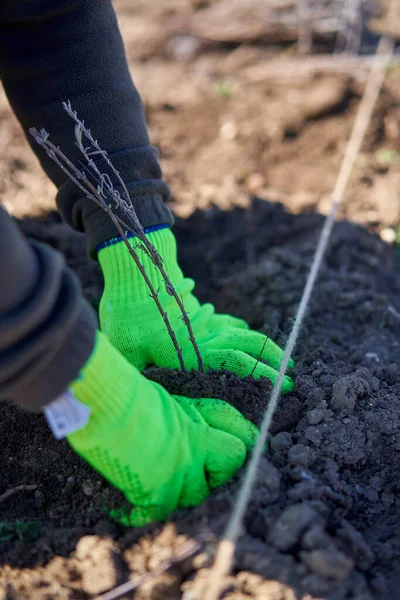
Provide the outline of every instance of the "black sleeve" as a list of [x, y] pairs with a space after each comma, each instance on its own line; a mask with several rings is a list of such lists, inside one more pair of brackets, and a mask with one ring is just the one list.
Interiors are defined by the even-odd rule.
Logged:
[[83, 298], [77, 278], [66, 266], [61, 254], [44, 245], [25, 240], [6, 212], [0, 206], [0, 401], [12, 401], [32, 410], [40, 408], [58, 397], [77, 376], [92, 352], [97, 324], [95, 313]]
[[52, 141], [61, 148], [76, 165], [80, 159], [80, 153], [75, 144], [73, 123], [62, 108], [62, 101], [69, 101], [103, 148], [109, 153], [114, 164], [126, 183], [143, 227], [172, 222], [171, 213], [164, 202], [169, 196], [169, 189], [163, 181], [156, 150], [150, 145], [142, 102], [130, 76], [115, 13], [110, 0], [3, 0], [0, 5], [0, 76], [11, 105], [44, 169], [58, 188], [57, 204], [65, 219], [76, 229], [86, 233], [90, 250], [93, 254], [97, 245], [117, 234], [107, 215], [78, 189], [29, 137], [29, 127], [43, 128], [49, 132]]

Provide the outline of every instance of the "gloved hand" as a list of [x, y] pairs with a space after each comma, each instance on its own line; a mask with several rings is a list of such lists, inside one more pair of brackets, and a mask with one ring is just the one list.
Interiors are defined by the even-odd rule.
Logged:
[[187, 398], [171, 396], [159, 385], [149, 381], [118, 352], [103, 334], [99, 332], [93, 353], [78, 377], [69, 387], [77, 399], [91, 409], [91, 416], [86, 426], [68, 436], [68, 440], [75, 450], [116, 487], [120, 489], [134, 506], [130, 514], [121, 519], [125, 524], [141, 525], [154, 520], [164, 520], [175, 508], [196, 505], [209, 495], [211, 489], [226, 482], [243, 464], [247, 449], [254, 447], [258, 429], [230, 405], [220, 400], [203, 399], [191, 400]]
[[[98, 251], [98, 258], [104, 275], [105, 287], [100, 306], [100, 320], [102, 329], [118, 350], [141, 371], [147, 366], [153, 364], [160, 367], [179, 368], [179, 363], [175, 349], [154, 301], [149, 295], [149, 290], [123, 241], [110, 240]], [[226, 315], [216, 314], [212, 304], [201, 305], [192, 292], [194, 285], [193, 280], [184, 278], [177, 262], [176, 241], [168, 227], [148, 234], [149, 239], [163, 258], [165, 270], [182, 300], [191, 322], [206, 370], [211, 368], [217, 370], [226, 369], [235, 372], [240, 376], [252, 375], [256, 378], [263, 376], [275, 382], [278, 376], [278, 369], [284, 352], [273, 342], [260, 333], [250, 330], [245, 321]], [[167, 293], [161, 275], [143, 250], [135, 248], [156, 290], [160, 291], [159, 298], [168, 316], [183, 352], [183, 358], [187, 369], [197, 368], [197, 360], [178, 306], [174, 298]], [[285, 393], [294, 387], [291, 377], [285, 377], [282, 389]], [[134, 237], [131, 242], [136, 248], [138, 240]]]

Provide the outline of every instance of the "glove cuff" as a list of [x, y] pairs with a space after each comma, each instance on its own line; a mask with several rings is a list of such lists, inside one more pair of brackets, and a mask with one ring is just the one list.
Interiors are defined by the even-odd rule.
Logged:
[[[148, 287], [138, 267], [135, 263], [124, 241], [119, 238], [114, 238], [98, 249], [98, 259], [103, 272], [105, 283], [105, 289], [115, 294], [129, 290], [130, 302], [137, 302], [148, 301], [150, 292]], [[169, 278], [174, 286], [178, 286], [183, 280], [183, 274], [177, 262], [177, 247], [175, 237], [169, 228], [165, 227], [147, 233], [147, 237], [163, 259], [163, 266]], [[165, 292], [165, 282], [159, 270], [153, 263], [149, 256], [142, 249], [140, 240], [132, 235], [129, 240], [156, 291]]]

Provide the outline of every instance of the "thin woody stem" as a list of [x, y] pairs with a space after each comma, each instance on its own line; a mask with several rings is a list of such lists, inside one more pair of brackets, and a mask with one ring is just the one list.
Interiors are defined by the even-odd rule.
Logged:
[[182, 372], [186, 370], [183, 358], [182, 350], [176, 337], [175, 333], [172, 328], [167, 314], [159, 300], [158, 294], [151, 282], [148, 276], [144, 266], [141, 262], [132, 246], [129, 242], [126, 233], [119, 223], [118, 220], [111, 210], [110, 206], [107, 207], [107, 212], [127, 247], [130, 254], [138, 267], [141, 274], [150, 290], [150, 296], [154, 301], [163, 319], [169, 334], [173, 342], [178, 358]]
[[186, 371], [182, 351], [171, 325], [167, 314], [159, 301], [158, 294], [148, 276], [144, 266], [141, 262], [136, 252], [129, 242], [126, 233], [121, 224], [119, 219], [112, 211], [111, 207], [100, 194], [96, 188], [87, 178], [63, 153], [59, 148], [50, 142], [45, 132], [40, 133], [34, 128], [30, 128], [30, 133], [33, 137], [44, 149], [48, 155], [63, 171], [82, 191], [108, 214], [128, 249], [129, 252], [136, 264], [150, 291], [150, 296], [154, 301], [163, 319], [176, 351], [181, 370]]
[[262, 347], [259, 354], [257, 359], [252, 370], [250, 374], [250, 376], [253, 376], [256, 369], [261, 360], [261, 358], [265, 349], [267, 343], [269, 339], [270, 328], [267, 335], [265, 336]]
[[[195, 338], [194, 332], [183, 303], [163, 266], [163, 259], [157, 250], [149, 240], [139, 219], [130, 198], [129, 192], [122, 178], [110, 159], [107, 152], [100, 147], [97, 141], [93, 137], [90, 130], [85, 127], [84, 122], [79, 119], [77, 112], [72, 109], [70, 102], [64, 102], [63, 106], [68, 115], [72, 118], [75, 123], [75, 134], [77, 145], [85, 159], [88, 167], [97, 177], [100, 181], [101, 188], [106, 190], [109, 195], [118, 207], [122, 209], [130, 218], [134, 226], [132, 233], [140, 239], [144, 245], [144, 249], [153, 263], [160, 272], [165, 284], [167, 293], [174, 298], [179, 308], [197, 359], [199, 371], [204, 372], [204, 367], [200, 351]], [[120, 185], [122, 190], [122, 197], [114, 187], [109, 177], [102, 174], [91, 156], [100, 156], [103, 158]], [[90, 148], [86, 148], [83, 142], [83, 136], [89, 141], [94, 150]], [[126, 229], [132, 230], [130, 226]], [[125, 222], [122, 226], [126, 227]]]

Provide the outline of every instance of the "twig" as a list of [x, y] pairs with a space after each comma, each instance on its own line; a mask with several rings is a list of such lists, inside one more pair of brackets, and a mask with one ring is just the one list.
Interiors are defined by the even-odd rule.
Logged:
[[202, 588], [202, 592], [195, 597], [199, 599], [218, 600], [222, 590], [224, 578], [230, 573], [233, 564], [235, 548], [242, 528], [243, 519], [250, 499], [256, 476], [258, 467], [267, 438], [272, 420], [279, 400], [282, 383], [288, 367], [289, 360], [297, 342], [301, 327], [327, 247], [333, 227], [338, 209], [343, 201], [344, 193], [351, 175], [354, 164], [359, 152], [384, 80], [386, 68], [390, 61], [394, 46], [393, 39], [382, 38], [377, 51], [378, 55], [384, 58], [375, 62], [372, 68], [368, 81], [354, 124], [351, 136], [346, 149], [333, 193], [331, 209], [325, 221], [317, 246], [293, 327], [286, 346], [277, 381], [272, 391], [271, 398], [266, 410], [260, 430], [260, 434], [250, 460], [236, 501], [223, 538], [218, 549], [214, 565], [207, 580]]
[[269, 339], [269, 335], [271, 330], [271, 327], [269, 327], [269, 330], [267, 334], [264, 339], [263, 344], [255, 364], [250, 374], [252, 377], [261, 359], [261, 357], [263, 353], [267, 343]]
[[391, 305], [390, 304], [387, 308], [387, 310], [391, 315], [400, 320], [400, 313]]
[[23, 484], [18, 486], [17, 486], [8, 490], [1, 495], [0, 496], [0, 503], [1, 503], [14, 494], [23, 491], [33, 491], [37, 490], [39, 486], [35, 484]]
[[193, 557], [201, 551], [204, 546], [203, 540], [191, 539], [184, 543], [179, 553], [174, 557], [162, 562], [158, 569], [150, 573], [144, 574], [115, 588], [104, 594], [95, 597], [93, 600], [115, 600], [135, 590], [146, 582], [154, 577], [158, 576], [175, 567], [186, 560]]
[[[87, 166], [100, 179], [100, 184], [115, 204], [129, 216], [133, 226], [133, 234], [140, 239], [148, 256], [159, 271], [165, 283], [167, 293], [173, 297], [178, 305], [197, 359], [199, 371], [204, 372], [204, 367], [200, 351], [196, 341], [191, 323], [186, 312], [183, 304], [163, 266], [163, 259], [148, 238], [138, 217], [131, 200], [129, 192], [122, 178], [110, 159], [107, 152], [102, 149], [92, 135], [90, 130], [85, 127], [84, 122], [79, 119], [76, 112], [72, 108], [70, 102], [63, 102], [63, 108], [76, 124], [75, 129], [75, 134], [78, 147], [87, 162]], [[118, 191], [114, 187], [109, 177], [101, 173], [92, 157], [95, 155], [103, 158], [120, 185], [122, 190], [122, 198]], [[84, 138], [88, 140], [92, 147], [86, 148], [83, 142]]]
[[122, 238], [146, 283], [150, 291], [150, 297], [154, 300], [166, 326], [176, 351], [180, 365], [182, 370], [185, 371], [185, 367], [181, 349], [168, 317], [159, 300], [158, 294], [148, 276], [144, 266], [128, 240], [126, 232], [129, 228], [118, 216], [113, 213], [111, 205], [107, 203], [99, 189], [95, 187], [79, 169], [64, 155], [62, 151], [49, 140], [47, 132], [43, 131], [39, 132], [35, 128], [31, 128], [29, 131], [37, 143], [41, 145], [49, 156], [78, 187], [84, 192], [87, 197], [91, 199], [107, 213]]

